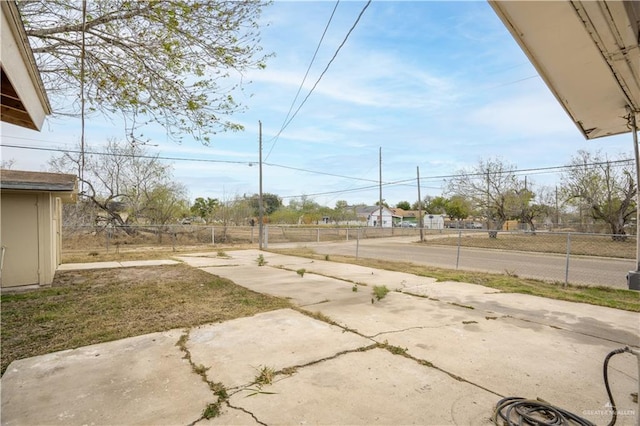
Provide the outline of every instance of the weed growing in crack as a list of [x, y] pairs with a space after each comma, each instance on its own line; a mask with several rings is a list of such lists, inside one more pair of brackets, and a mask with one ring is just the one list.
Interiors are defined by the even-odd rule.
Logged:
[[209, 369], [209, 367], [205, 367], [204, 365], [200, 364], [198, 365], [194, 365], [193, 367], [193, 371], [197, 374], [201, 376], [204, 376]]
[[258, 265], [259, 266], [263, 266], [267, 263], [262, 254], [259, 254], [256, 261]]
[[399, 355], [406, 356], [407, 354], [408, 348], [403, 348], [401, 347], [388, 344], [388, 341], [385, 340], [384, 343], [380, 344], [380, 347], [385, 349], [389, 351], [391, 353], [395, 355]]
[[258, 370], [258, 374], [254, 381], [259, 387], [266, 385], [272, 384], [276, 371], [272, 368], [267, 366], [263, 366]]
[[193, 363], [190, 351], [187, 347], [187, 343], [189, 339], [189, 333], [188, 331], [181, 335], [176, 345], [184, 354], [183, 358], [187, 360], [191, 366], [193, 372], [199, 375], [204, 382], [207, 383], [210, 389], [217, 398], [217, 402], [208, 404], [203, 411], [202, 415], [202, 419], [210, 419], [219, 416], [221, 412], [221, 406], [228, 398], [228, 394], [226, 389], [222, 383], [215, 383], [208, 380], [206, 374], [209, 369], [201, 364], [197, 365]]
[[230, 258], [224, 250], [218, 250], [217, 253], [217, 257], [226, 258]]
[[227, 390], [222, 383], [218, 382], [214, 383], [215, 382], [209, 382], [209, 387], [218, 398], [219, 402], [227, 400], [229, 396]]
[[373, 294], [376, 298], [379, 301], [383, 299], [389, 292], [389, 290], [386, 286], [382, 285], [383, 286], [374, 286], [373, 289]]
[[219, 416], [221, 412], [220, 407], [220, 402], [218, 401], [219, 402], [207, 404], [209, 405], [204, 409], [202, 416], [203, 419], [211, 419]]
[[299, 269], [295, 272], [302, 277], [303, 277], [306, 272], [306, 269], [302, 268], [300, 269]]
[[329, 261], [330, 259], [329, 255], [327, 253], [325, 256], [325, 261]]
[[355, 283], [352, 288], [353, 293], [354, 292], [357, 292], [358, 291], [358, 287]]

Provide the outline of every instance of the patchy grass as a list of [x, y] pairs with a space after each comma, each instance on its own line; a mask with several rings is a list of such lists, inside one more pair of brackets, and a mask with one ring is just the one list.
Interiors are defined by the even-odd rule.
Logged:
[[[565, 289], [562, 283], [555, 283], [507, 275], [468, 271], [459, 271], [414, 264], [409, 262], [388, 261], [384, 260], [356, 258], [350, 256], [332, 255], [332, 261], [353, 264], [385, 270], [409, 273], [415, 275], [435, 278], [439, 281], [452, 281], [476, 284], [498, 289], [504, 292], [527, 294], [554, 299], [591, 304], [636, 312], [640, 312], [640, 298], [637, 291], [604, 287], [582, 286], [568, 285]], [[274, 252], [316, 259], [323, 259], [323, 255], [316, 254], [312, 249], [306, 248], [294, 249], [273, 250]]]
[[20, 294], [2, 294], [1, 299], [2, 308], [0, 336], [2, 342], [1, 365], [2, 374], [12, 360], [159, 331], [188, 327], [253, 315], [257, 313], [288, 307], [290, 302], [251, 291], [228, 281], [183, 264], [179, 265], [58, 272], [51, 287]]

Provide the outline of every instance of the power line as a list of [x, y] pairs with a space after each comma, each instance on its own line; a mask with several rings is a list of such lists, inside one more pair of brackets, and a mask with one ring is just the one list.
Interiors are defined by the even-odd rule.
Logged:
[[312, 66], [332, 20], [334, 16], [336, 10], [339, 4], [340, 0], [338, 0], [335, 5], [329, 19], [327, 23], [311, 60], [305, 74], [294, 98], [283, 122], [282, 127], [279, 133], [272, 139], [273, 143], [270, 149], [265, 158], [265, 162], [268, 159], [276, 144], [279, 136], [287, 121], [302, 89]]
[[343, 178], [353, 180], [369, 182], [378, 182], [377, 180], [355, 177], [353, 177], [342, 175], [325, 172], [316, 171], [300, 168], [289, 166], [263, 162], [264, 165], [292, 170], [321, 175]]
[[302, 107], [316, 88], [320, 81], [336, 58], [338, 54], [341, 49], [346, 43], [350, 35], [353, 31], [359, 22], [364, 13], [369, 6], [372, 0], [368, 0], [368, 1], [359, 14], [354, 23], [347, 33], [343, 40], [340, 44], [332, 57], [329, 61], [324, 69], [306, 96], [293, 114], [285, 124], [281, 128], [275, 137], [277, 139], [280, 135], [296, 116]]
[[[376, 180], [336, 174], [290, 166], [272, 163], [263, 163], [264, 165], [307, 173], [341, 178], [350, 180], [377, 183], [375, 185], [341, 190], [323, 192], [319, 193], [285, 196], [281, 198], [297, 198], [305, 195], [309, 196], [328, 195], [362, 191], [378, 187], [378, 181]], [[609, 164], [615, 166], [621, 166], [634, 163], [635, 159], [621, 159], [571, 165], [552, 166], [510, 170], [509, 172], [519, 175], [526, 174], [560, 173], [565, 170], [583, 167], [592, 167]], [[89, 155], [98, 155], [115, 156], [120, 155], [141, 158], [177, 161], [197, 162], [252, 165], [257, 164], [257, 161], [241, 161], [176, 157], [145, 155], [122, 154], [103, 152], [90, 152]], [[9, 144], [1, 144], [2, 147], [43, 151], [81, 154], [80, 150], [57, 148], [34, 147]], [[465, 173], [461, 172], [454, 174], [421, 177], [419, 181], [442, 180], [455, 178], [463, 174], [467, 176], [485, 178], [486, 172]], [[396, 186], [403, 185], [415, 187], [415, 177], [389, 182], [383, 182], [383, 186]]]
[[[90, 152], [84, 151], [85, 154], [93, 155], [116, 156], [130, 157], [150, 159], [157, 159], [175, 161], [207, 162], [216, 163], [239, 164], [245, 164], [251, 166], [257, 163], [256, 161], [249, 162], [245, 161], [218, 160], [212, 159], [192, 158], [172, 157], [148, 155], [143, 155], [119, 153], [99, 152]], [[2, 144], [3, 147], [43, 151], [69, 153], [82, 154], [81, 150], [54, 148], [34, 147], [14, 145], [6, 144]]]

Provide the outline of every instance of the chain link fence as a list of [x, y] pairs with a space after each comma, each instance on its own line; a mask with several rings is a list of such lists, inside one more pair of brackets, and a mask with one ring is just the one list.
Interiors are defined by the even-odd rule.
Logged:
[[[389, 260], [403, 260], [451, 269], [487, 271], [564, 283], [626, 287], [626, 274], [631, 270], [635, 270], [636, 236], [569, 232], [539, 231], [534, 233], [523, 231], [492, 231], [473, 229], [437, 229], [354, 227], [317, 227], [264, 225], [263, 247], [268, 248], [287, 243], [294, 247], [317, 243], [346, 242], [351, 244], [332, 245], [336, 253], [354, 256], [385, 258]], [[153, 248], [171, 249], [175, 251], [210, 249], [221, 246], [258, 245], [258, 226], [165, 225], [161, 226], [129, 226], [123, 227], [63, 226], [63, 253], [106, 253]], [[395, 237], [414, 242], [420, 242], [422, 233], [423, 242], [417, 245], [403, 243], [396, 251], [389, 250]], [[316, 246], [316, 251], [327, 253], [327, 248], [321, 244]]]
[[[118, 251], [125, 248], [160, 247], [177, 249], [181, 248], [204, 247], [219, 244], [232, 245], [257, 244], [259, 237], [259, 226], [173, 225], [85, 226], [63, 226], [62, 244], [64, 252], [79, 251], [92, 251], [97, 253]], [[416, 230], [409, 228], [338, 227], [317, 227], [264, 225], [264, 244], [275, 243], [285, 243], [343, 241], [372, 238], [381, 238], [395, 236], [409, 236], [416, 235]]]

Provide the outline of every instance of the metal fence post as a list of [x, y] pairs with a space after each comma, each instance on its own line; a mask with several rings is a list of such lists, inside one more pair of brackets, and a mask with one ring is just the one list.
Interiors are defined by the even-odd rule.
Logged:
[[346, 241], [349, 241], [349, 228], [347, 225], [346, 232]]
[[359, 246], [360, 236], [360, 228], [357, 229], [357, 234], [356, 251], [356, 259], [358, 259]]
[[317, 241], [319, 244], [320, 240], [320, 228], [317, 228]]
[[215, 227], [212, 226], [211, 229], [211, 235], [212, 245], [215, 245]]
[[264, 248], [267, 249], [268, 249], [268, 245], [269, 227], [267, 224], [263, 229], [264, 235]]
[[566, 258], [565, 281], [563, 287], [566, 287], [568, 283], [569, 271], [569, 266], [571, 247], [571, 233], [567, 233], [567, 242], [566, 247], [567, 245]]
[[460, 229], [458, 236], [457, 252], [456, 263], [456, 267], [455, 269], [457, 270], [459, 265], [459, 261], [461, 245], [461, 236], [462, 232]]

